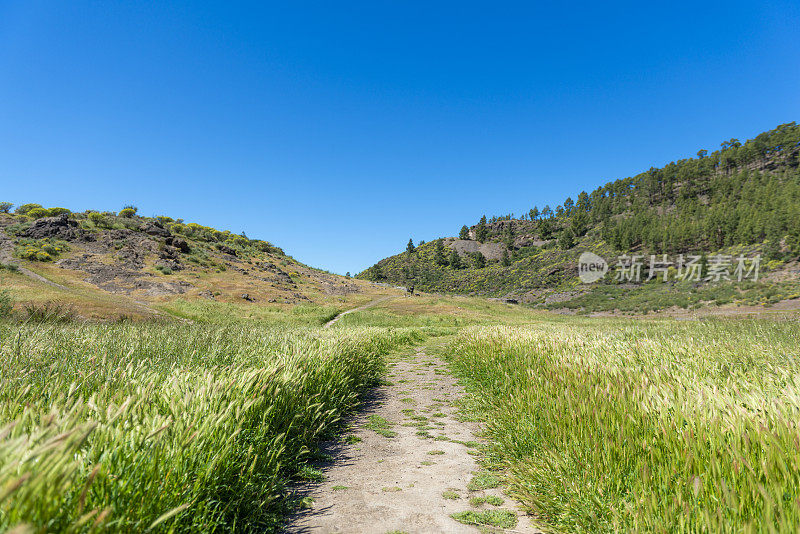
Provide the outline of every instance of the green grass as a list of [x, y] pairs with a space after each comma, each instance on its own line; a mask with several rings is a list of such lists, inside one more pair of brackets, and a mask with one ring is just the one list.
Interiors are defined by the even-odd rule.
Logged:
[[325, 476], [320, 470], [307, 465], [302, 465], [295, 475], [295, 479], [302, 480], [313, 482], [321, 482], [325, 480]]
[[644, 531], [649, 532], [795, 532], [800, 524], [800, 509], [795, 498], [800, 492], [800, 446], [797, 422], [800, 411], [800, 327], [797, 323], [750, 320], [712, 320], [700, 322], [651, 321], [573, 320], [567, 323], [542, 323], [529, 327], [468, 328], [451, 347], [449, 358], [458, 375], [466, 384], [475, 409], [483, 414], [489, 444], [488, 456], [507, 469], [511, 493], [551, 531], [596, 532]]
[[493, 473], [488, 471], [480, 471], [471, 479], [467, 486], [470, 491], [475, 491], [499, 487], [501, 483], [501, 479]]
[[90, 526], [110, 531], [138, 532], [147, 530], [181, 532], [268, 531], [277, 529], [288, 504], [284, 487], [293, 478], [320, 479], [321, 473], [306, 466], [317, 441], [331, 437], [345, 414], [357, 405], [361, 392], [377, 383], [384, 372], [383, 355], [396, 346], [419, 339], [419, 334], [405, 330], [274, 328], [252, 325], [219, 326], [155, 323], [133, 324], [0, 324], [0, 492], [0, 532], [25, 524], [37, 531], [91, 530]]
[[471, 506], [477, 507], [481, 506], [486, 503], [490, 504], [494, 506], [500, 506], [504, 503], [504, 499], [498, 496], [490, 495], [491, 496], [473, 497], [469, 501]]
[[451, 514], [452, 518], [464, 524], [473, 525], [480, 525], [491, 526], [501, 528], [512, 528], [516, 526], [517, 522], [516, 515], [506, 510], [492, 510], [476, 511], [470, 510]]
[[369, 422], [365, 426], [365, 428], [372, 430], [380, 435], [388, 438], [392, 438], [397, 436], [396, 432], [389, 429], [395, 424], [378, 415], [370, 415]]
[[451, 490], [447, 490], [442, 493], [442, 497], [445, 499], [450, 500], [458, 500], [460, 497], [458, 493], [454, 491]]

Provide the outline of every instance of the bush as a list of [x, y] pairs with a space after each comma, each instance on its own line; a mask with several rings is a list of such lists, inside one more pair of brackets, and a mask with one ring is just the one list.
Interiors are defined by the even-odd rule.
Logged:
[[13, 207], [13, 203], [7, 202], [0, 202], [0, 213], [9, 213], [12, 207]]
[[131, 218], [135, 216], [136, 214], [136, 210], [130, 207], [122, 209], [119, 213], [119, 217], [127, 218]]
[[92, 222], [95, 226], [99, 227], [103, 227], [107, 226], [107, 222], [105, 218], [101, 213], [97, 212], [90, 212], [87, 216], [90, 222]]
[[16, 209], [15, 213], [23, 215], [25, 215], [30, 211], [37, 208], [41, 208], [43, 207], [39, 204], [29, 203], [28, 204], [24, 204], [20, 206]]
[[37, 219], [50, 216], [49, 210], [39, 207], [37, 208], [33, 208], [26, 212], [27, 216]]
[[68, 244], [62, 241], [53, 242], [46, 240], [40, 240], [22, 239], [16, 249], [16, 254], [18, 257], [32, 261], [39, 261], [44, 262], [51, 261], [62, 252], [70, 250]]
[[49, 216], [56, 216], [64, 214], [69, 214], [73, 213], [69, 209], [61, 207], [52, 207], [47, 210], [49, 214]]

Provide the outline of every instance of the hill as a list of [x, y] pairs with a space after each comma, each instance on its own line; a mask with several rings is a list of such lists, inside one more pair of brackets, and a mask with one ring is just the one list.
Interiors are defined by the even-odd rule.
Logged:
[[[472, 226], [463, 226], [458, 236], [441, 238], [415, 247], [410, 242], [406, 251], [383, 260], [358, 275], [360, 279], [408, 285], [427, 291], [483, 295], [523, 301], [538, 306], [590, 311], [616, 310], [637, 312], [674, 307], [693, 308], [707, 303], [749, 305], [771, 304], [800, 297], [797, 259], [800, 253], [800, 127], [792, 121], [743, 143], [733, 138], [711, 153], [701, 149], [695, 158], [683, 159], [630, 177], [609, 182], [589, 193], [584, 191], [556, 206], [534, 207], [523, 216], [508, 215], [482, 219]], [[579, 256], [588, 251], [605, 258], [610, 272], [597, 283], [583, 284], [577, 276]], [[650, 258], [665, 259], [671, 266], [666, 283], [661, 276], [647, 281]], [[735, 271], [741, 256], [749, 269], [759, 256], [759, 277], [739, 281]], [[701, 266], [699, 280], [676, 276], [691, 256]], [[626, 262], [641, 264], [643, 278], [638, 281], [623, 275]], [[715, 275], [719, 264], [726, 263], [732, 282]]]
[[369, 301], [373, 294], [387, 291], [372, 284], [323, 272], [307, 266], [285, 254], [282, 249], [268, 242], [164, 216], [146, 217], [138, 215], [135, 207], [128, 207], [117, 213], [92, 211], [74, 213], [65, 208], [45, 208], [37, 204], [26, 204], [15, 208], [8, 202], [0, 203], [0, 290], [5, 291], [5, 300], [13, 299], [18, 313], [67, 313], [86, 318], [142, 318], [166, 314], [200, 320], [212, 314], [233, 316], [271, 313], [280, 310], [294, 310], [294, 315], [310, 315], [321, 321], [341, 309]]

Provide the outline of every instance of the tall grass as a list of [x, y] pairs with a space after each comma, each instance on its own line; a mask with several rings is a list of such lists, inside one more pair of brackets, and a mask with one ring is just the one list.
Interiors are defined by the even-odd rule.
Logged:
[[344, 412], [354, 407], [362, 390], [375, 383], [384, 369], [382, 355], [396, 345], [413, 340], [418, 335], [408, 330], [352, 329], [327, 332], [316, 329], [284, 329], [239, 325], [223, 327], [162, 324], [112, 325], [0, 324], [0, 532], [23, 524], [38, 532], [117, 531], [259, 531], [275, 529], [285, 508], [284, 485], [308, 455], [317, 440], [329, 433]]
[[582, 322], [571, 325], [544, 324], [526, 328], [492, 327], [466, 329], [450, 349], [450, 359], [467, 384], [478, 409], [483, 412], [496, 460], [507, 468], [513, 492], [550, 530], [568, 532], [797, 532], [800, 527], [800, 330], [797, 324], [754, 321], [714, 321], [698, 324], [663, 322]]

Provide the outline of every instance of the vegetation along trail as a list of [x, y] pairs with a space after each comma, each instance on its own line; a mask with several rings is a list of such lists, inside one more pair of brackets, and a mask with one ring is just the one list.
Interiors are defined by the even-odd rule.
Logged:
[[340, 439], [329, 443], [323, 449], [330, 457], [328, 462], [318, 466], [316, 481], [305, 483], [297, 489], [309, 506], [290, 519], [286, 531], [296, 533], [361, 532], [365, 533], [434, 532], [539, 532], [530, 525], [528, 517], [517, 511], [514, 502], [503, 495], [500, 479], [493, 473], [482, 469], [478, 462], [483, 444], [479, 441], [480, 425], [468, 419], [457, 407], [464, 393], [442, 360], [435, 355], [443, 347], [441, 339], [423, 347], [409, 348], [390, 359], [389, 382], [374, 390], [363, 409]]

